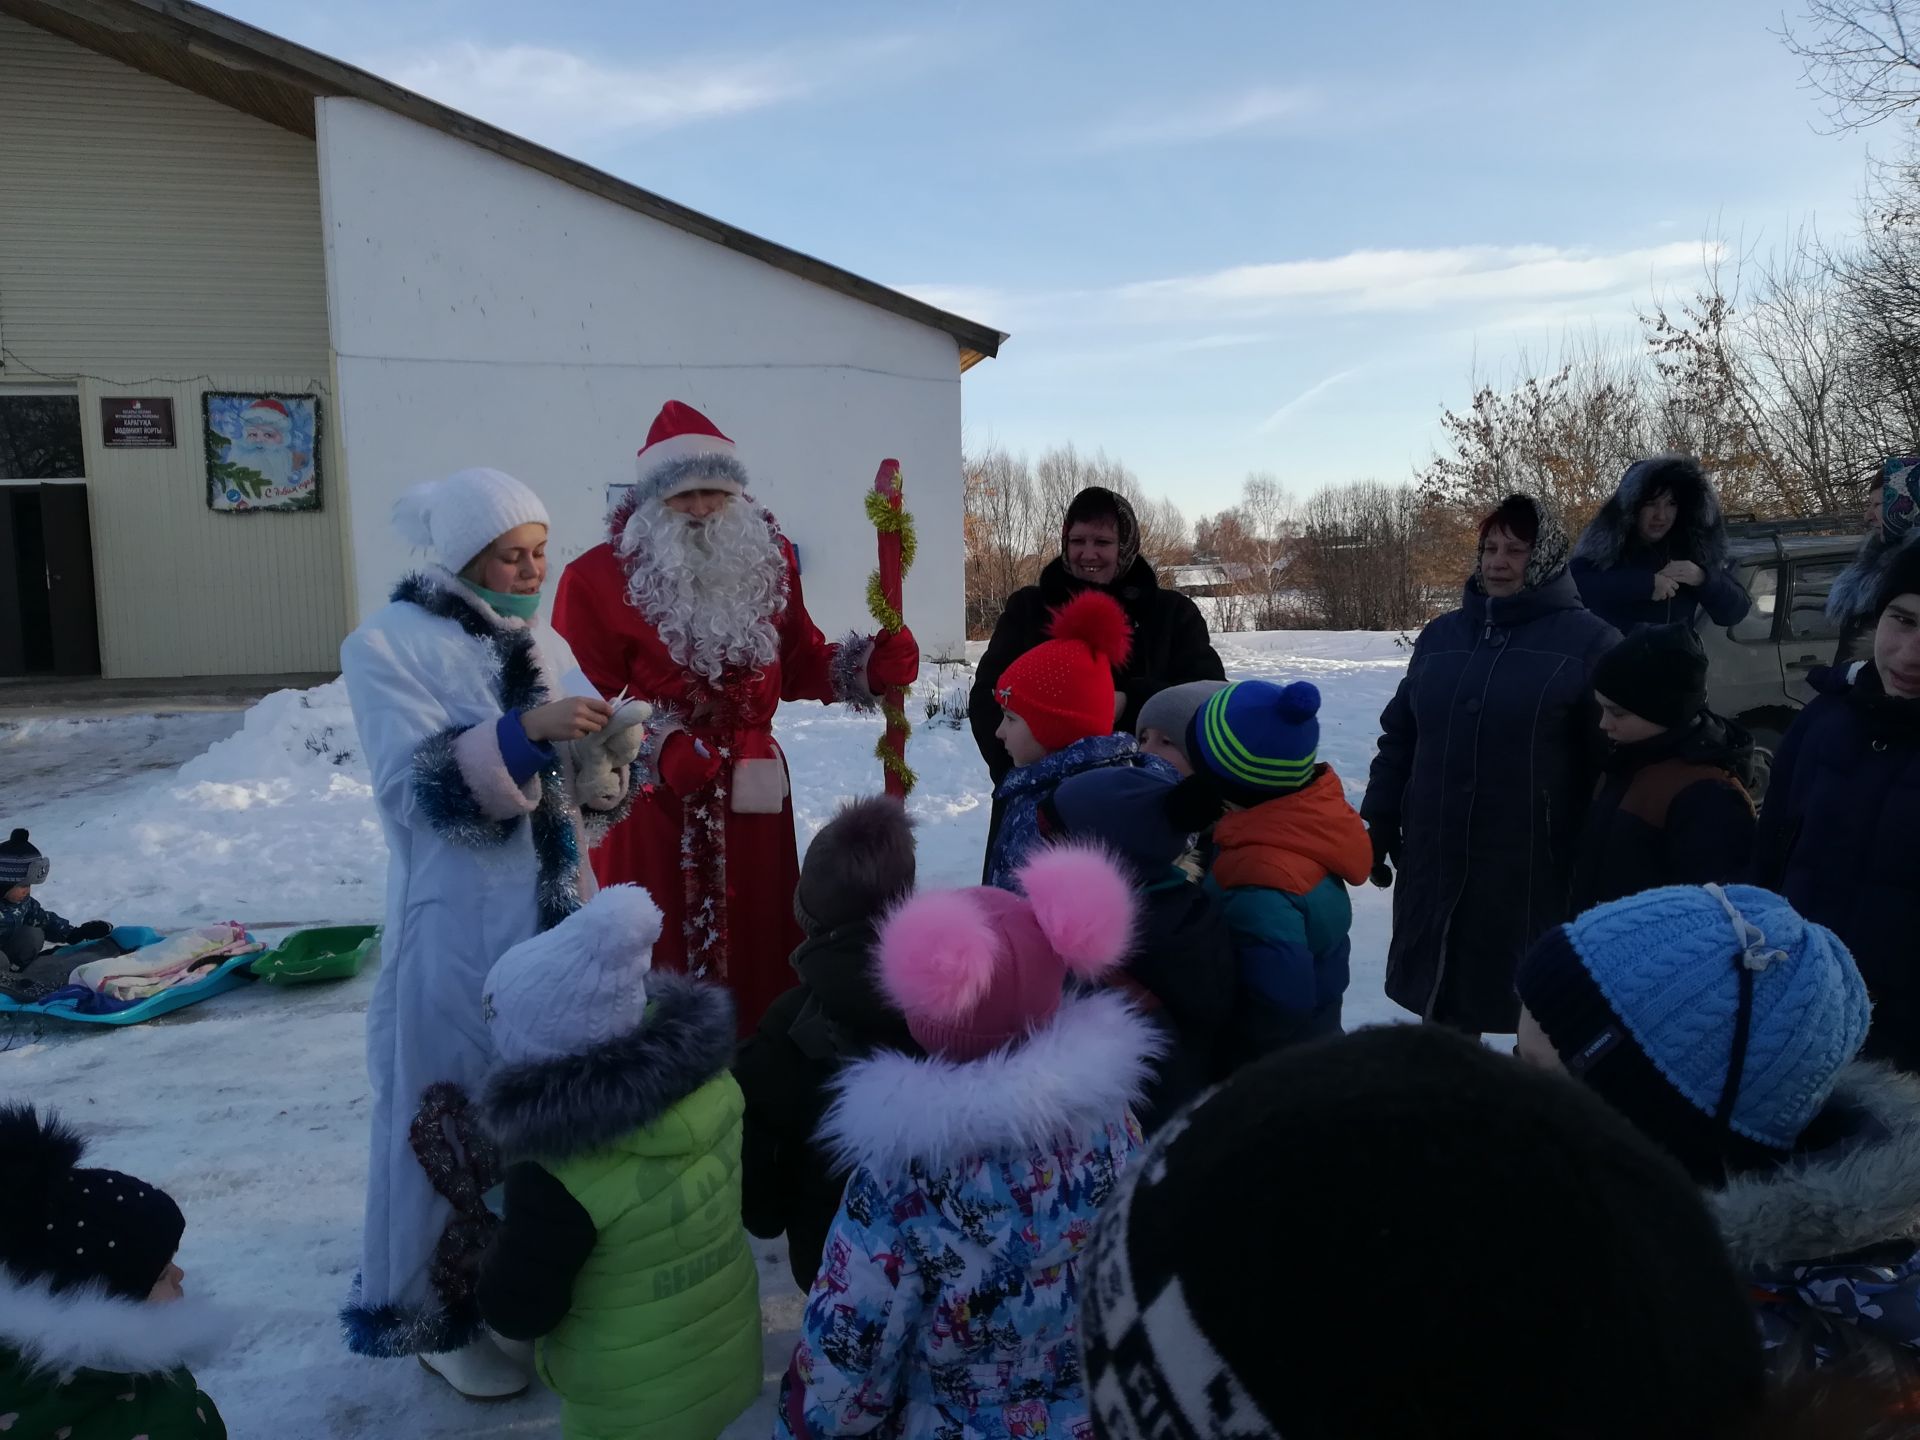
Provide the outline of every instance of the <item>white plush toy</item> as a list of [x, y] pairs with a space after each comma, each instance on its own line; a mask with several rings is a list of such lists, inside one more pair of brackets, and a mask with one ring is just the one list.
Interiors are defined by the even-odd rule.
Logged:
[[582, 809], [605, 812], [618, 808], [627, 797], [630, 770], [645, 740], [644, 722], [651, 717], [652, 707], [643, 701], [623, 696], [615, 698], [613, 716], [601, 731], [571, 742], [573, 760], [575, 796]]

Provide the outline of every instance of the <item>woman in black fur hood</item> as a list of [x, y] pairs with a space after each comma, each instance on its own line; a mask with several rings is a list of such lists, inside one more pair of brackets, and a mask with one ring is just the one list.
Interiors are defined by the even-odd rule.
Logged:
[[1716, 625], [1732, 626], [1748, 614], [1752, 600], [1728, 569], [1728, 537], [1718, 497], [1695, 458], [1668, 453], [1636, 461], [1625, 472], [1615, 492], [1590, 523], [1577, 543], [1570, 569], [1586, 607], [1625, 634], [1645, 625], [1676, 623], [1693, 627], [1702, 608]]

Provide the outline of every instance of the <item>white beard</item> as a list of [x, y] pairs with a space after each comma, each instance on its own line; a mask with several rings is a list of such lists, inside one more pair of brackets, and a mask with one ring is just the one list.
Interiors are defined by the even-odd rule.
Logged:
[[250, 445], [243, 442], [235, 442], [228, 447], [227, 457], [228, 463], [249, 468], [261, 474], [269, 485], [284, 488], [291, 484], [294, 476], [292, 451], [289, 445], [262, 446]]
[[762, 670], [779, 655], [779, 633], [774, 622], [786, 606], [787, 564], [769, 516], [749, 500], [737, 499], [704, 522], [692, 521], [657, 499], [640, 503], [625, 525], [615, 546], [628, 574], [627, 599], [655, 629], [673, 662], [714, 682], [731, 666]]

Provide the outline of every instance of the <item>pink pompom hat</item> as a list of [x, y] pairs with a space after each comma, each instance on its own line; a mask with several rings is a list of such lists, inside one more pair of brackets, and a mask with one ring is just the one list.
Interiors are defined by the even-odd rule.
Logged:
[[1022, 894], [988, 887], [921, 893], [901, 903], [882, 924], [877, 945], [879, 976], [884, 990], [905, 1015], [910, 1033], [930, 1053], [961, 1061], [975, 1060], [1021, 1041], [1050, 1022], [1059, 1009], [1066, 977], [1096, 980], [1118, 966], [1130, 947], [1137, 913], [1133, 889], [1115, 860], [1096, 847], [1063, 843], [1039, 851], [1016, 875]]

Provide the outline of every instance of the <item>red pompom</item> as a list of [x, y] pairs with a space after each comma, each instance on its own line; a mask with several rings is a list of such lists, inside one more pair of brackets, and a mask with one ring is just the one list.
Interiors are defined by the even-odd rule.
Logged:
[[1124, 665], [1131, 651], [1132, 629], [1124, 609], [1116, 600], [1100, 591], [1086, 589], [1053, 612], [1048, 632], [1051, 639], [1077, 641], [1086, 645], [1096, 657], [1116, 671]]

